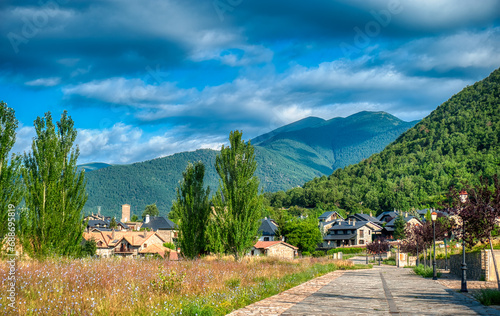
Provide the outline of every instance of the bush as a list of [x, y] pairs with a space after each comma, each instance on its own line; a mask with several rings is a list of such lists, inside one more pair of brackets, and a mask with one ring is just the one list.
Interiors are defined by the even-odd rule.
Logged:
[[313, 257], [321, 257], [325, 256], [325, 252], [323, 251], [314, 251], [312, 254]]
[[500, 291], [492, 289], [483, 289], [478, 292], [478, 293], [474, 295], [482, 304], [487, 306], [494, 305], [500, 305]]
[[176, 247], [174, 243], [170, 242], [167, 242], [163, 243], [163, 246], [172, 250], [176, 250]]
[[178, 293], [181, 291], [184, 278], [186, 274], [184, 273], [177, 275], [176, 271], [172, 271], [167, 275], [160, 265], [159, 270], [158, 276], [159, 280], [155, 280], [151, 281], [151, 285], [153, 289], [157, 290], [157, 291], [169, 294], [174, 293]]
[[349, 247], [351, 248], [336, 248], [328, 250], [327, 253], [328, 255], [332, 255], [335, 253], [341, 252], [344, 254], [356, 254], [365, 252], [365, 248], [353, 247]]
[[303, 252], [302, 253], [303, 258], [304, 257], [308, 257], [311, 256], [310, 252], [305, 251]]
[[[426, 267], [423, 265], [418, 265], [420, 266], [413, 267], [413, 271], [418, 275], [420, 275], [426, 278], [431, 277], [433, 277], [433, 268], [431, 267]], [[440, 277], [441, 275], [441, 273], [437, 272], [437, 276]]]

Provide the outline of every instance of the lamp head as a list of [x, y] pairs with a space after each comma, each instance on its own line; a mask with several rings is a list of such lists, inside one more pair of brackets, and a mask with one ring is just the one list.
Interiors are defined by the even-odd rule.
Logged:
[[431, 218], [433, 222], [436, 221], [437, 217], [437, 213], [436, 212], [432, 212], [431, 214]]

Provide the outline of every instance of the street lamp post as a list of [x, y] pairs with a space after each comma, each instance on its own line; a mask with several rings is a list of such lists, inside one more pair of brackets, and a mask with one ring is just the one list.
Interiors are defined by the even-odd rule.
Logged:
[[[462, 268], [461, 266], [462, 271], [461, 288], [461, 292], [468, 292], [467, 287], [466, 275], [467, 265], [465, 259], [465, 230], [465, 226], [462, 218], [462, 229], [463, 227], [462, 236], [462, 251], [463, 255]], [[464, 204], [467, 202], [468, 194], [466, 191], [462, 190], [459, 194], [461, 203]]]
[[436, 212], [432, 212], [431, 216], [433, 227], [433, 253], [434, 251], [433, 258], [433, 280], [437, 280], [436, 261], [436, 256], [435, 229], [435, 222], [437, 218], [437, 214]]
[[446, 231], [444, 234], [444, 238], [445, 252], [445, 271], [449, 270], [448, 269], [447, 251], [447, 248], [446, 239], [448, 235]]

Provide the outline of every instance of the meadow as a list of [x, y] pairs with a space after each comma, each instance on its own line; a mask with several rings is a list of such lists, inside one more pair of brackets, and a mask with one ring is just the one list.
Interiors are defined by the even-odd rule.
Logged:
[[[41, 261], [22, 260], [17, 263], [16, 303], [19, 315], [224, 315], [234, 310], [283, 291], [313, 278], [338, 269], [355, 268], [351, 262], [324, 258], [306, 258], [286, 261], [262, 257], [260, 258], [248, 258], [241, 262], [235, 262], [228, 258], [208, 258], [192, 261], [169, 261], [150, 258], [135, 259], [121, 258], [97, 259], [52, 259]], [[6, 297], [8, 265], [4, 259], [0, 264], [0, 289], [2, 293], [0, 314], [8, 314], [14, 312], [8, 306]]]

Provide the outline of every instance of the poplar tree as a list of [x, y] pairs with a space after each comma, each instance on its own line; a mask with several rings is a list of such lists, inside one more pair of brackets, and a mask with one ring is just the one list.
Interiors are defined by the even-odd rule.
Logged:
[[234, 256], [235, 260], [239, 261], [249, 251], [256, 241], [262, 213], [262, 201], [258, 191], [259, 181], [255, 174], [257, 165], [255, 160], [254, 149], [250, 142], [246, 143], [242, 140], [242, 134], [239, 130], [230, 133], [229, 139], [230, 143], [229, 147], [222, 146], [220, 154], [216, 156], [215, 168], [219, 176], [219, 188], [214, 198], [214, 210], [215, 220], [220, 232], [222, 243], [226, 251]]
[[394, 223], [394, 233], [393, 235], [394, 239], [399, 240], [405, 239], [406, 237], [405, 228], [406, 230], [406, 224], [407, 224], [402, 214], [399, 214], [396, 218], [395, 222]]
[[21, 199], [20, 178], [20, 157], [12, 154], [9, 162], [9, 154], [15, 142], [16, 136], [15, 130], [18, 126], [18, 122], [15, 116], [15, 111], [7, 106], [7, 104], [2, 101], [0, 103], [0, 224], [0, 240], [2, 240], [7, 234], [9, 226], [7, 225], [8, 221], [9, 205], [17, 206]]
[[205, 171], [205, 165], [201, 162], [197, 162], [195, 165], [189, 164], [183, 174], [183, 179], [180, 185], [177, 189], [177, 199], [174, 203], [172, 208], [179, 217], [179, 245], [184, 256], [191, 259], [205, 252], [207, 247], [206, 232], [210, 214], [210, 207], [209, 200], [210, 188], [204, 188], [203, 182]]
[[61, 255], [66, 256], [79, 255], [81, 248], [82, 234], [84, 229], [82, 211], [86, 201], [84, 170], [79, 172], [76, 165], [79, 154], [78, 146], [72, 147], [77, 135], [73, 120], [64, 111], [56, 127], [52, 121], [51, 113], [47, 112], [43, 118], [38, 117], [34, 123], [36, 134], [32, 144], [32, 152], [24, 155], [24, 167], [21, 171], [26, 190], [24, 195], [27, 210], [21, 214], [21, 233], [24, 250], [29, 254], [36, 257], [42, 257], [50, 255]]

